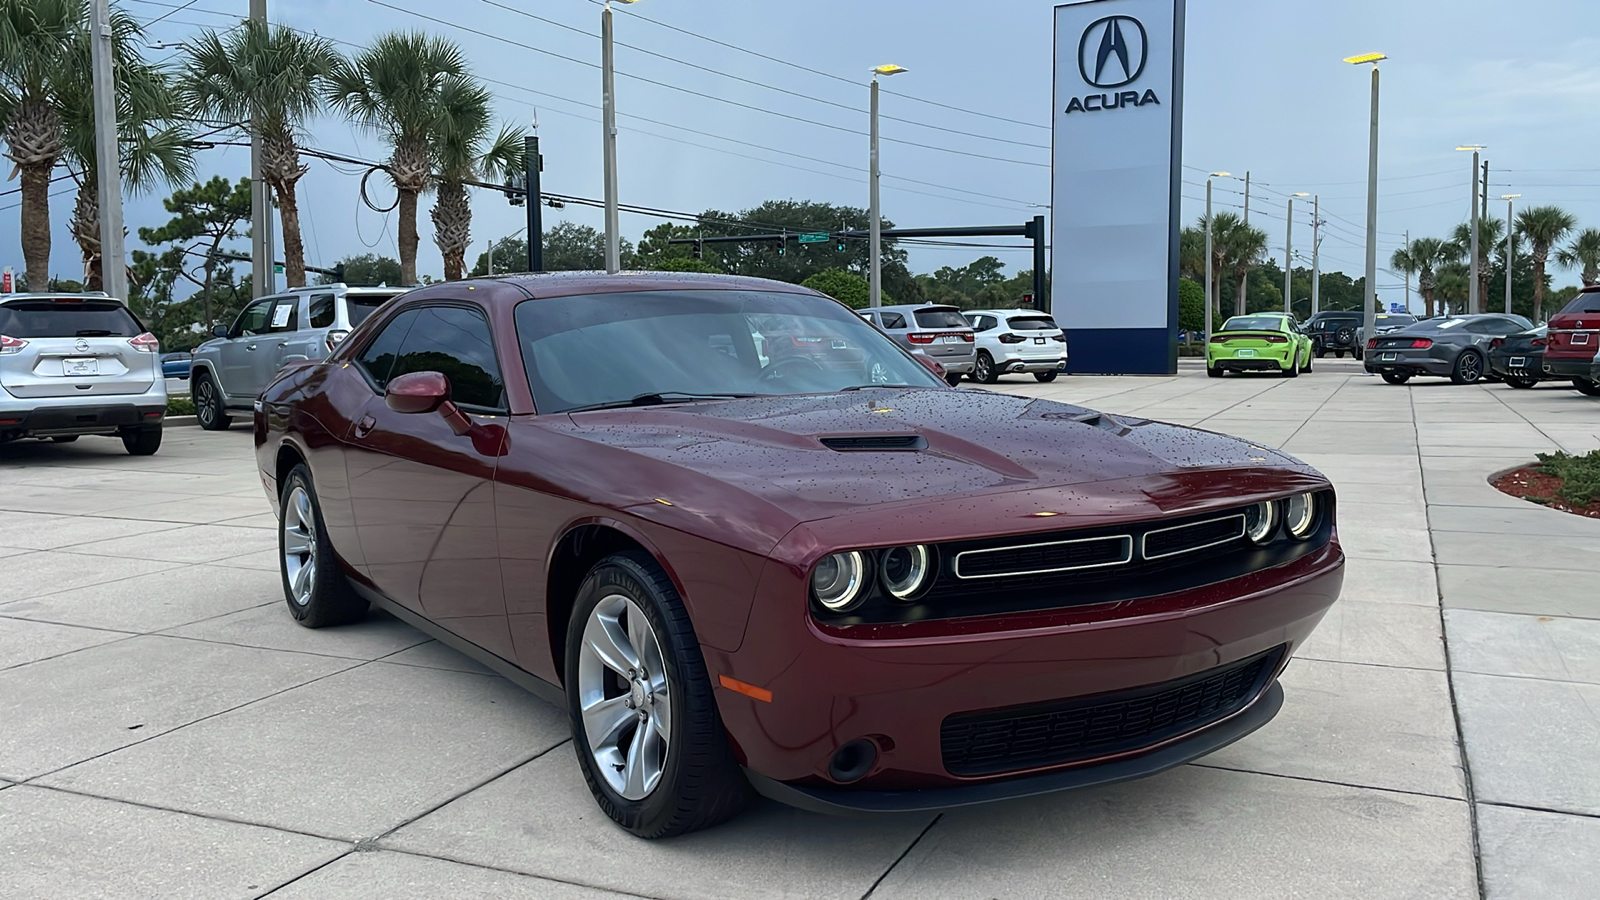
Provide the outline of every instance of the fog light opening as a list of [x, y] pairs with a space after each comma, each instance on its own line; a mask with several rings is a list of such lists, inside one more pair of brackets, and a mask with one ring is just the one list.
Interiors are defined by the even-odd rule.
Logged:
[[829, 766], [829, 777], [839, 783], [849, 783], [859, 780], [871, 771], [878, 759], [878, 748], [874, 742], [865, 738], [859, 738], [843, 744], [834, 754]]

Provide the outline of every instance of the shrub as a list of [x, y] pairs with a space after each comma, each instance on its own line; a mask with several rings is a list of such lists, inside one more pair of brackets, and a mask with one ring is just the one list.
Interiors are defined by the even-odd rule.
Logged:
[[1588, 505], [1600, 497], [1600, 449], [1580, 456], [1576, 456], [1563, 452], [1548, 454], [1538, 454], [1541, 472], [1562, 481], [1557, 495], [1560, 499], [1574, 506], [1581, 507]]
[[169, 397], [167, 404], [167, 416], [191, 416], [196, 414], [195, 405], [190, 397]]
[[[816, 273], [805, 279], [800, 285], [828, 295], [855, 309], [866, 308], [870, 302], [870, 285], [866, 279], [842, 269], [828, 269]], [[893, 301], [885, 292], [882, 297], [883, 305], [891, 305]]]

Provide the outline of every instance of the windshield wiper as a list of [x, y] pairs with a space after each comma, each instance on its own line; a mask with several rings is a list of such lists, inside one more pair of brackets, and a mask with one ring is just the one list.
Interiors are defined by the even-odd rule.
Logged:
[[568, 413], [586, 411], [662, 405], [712, 400], [737, 399], [764, 396], [759, 394], [739, 393], [698, 393], [668, 391], [641, 393], [628, 400], [611, 401], [577, 407], [567, 410]]
[[917, 386], [905, 384], [866, 384], [864, 385], [854, 385], [845, 387], [838, 389], [838, 392], [845, 392], [858, 391], [866, 389], [881, 388], [886, 388], [909, 389]]

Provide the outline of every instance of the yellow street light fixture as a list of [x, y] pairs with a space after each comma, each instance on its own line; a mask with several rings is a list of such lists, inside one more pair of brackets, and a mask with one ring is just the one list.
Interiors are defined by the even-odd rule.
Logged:
[[1210, 173], [1210, 177], [1231, 177], [1231, 173], [1224, 171]]
[[871, 71], [876, 75], [889, 76], [909, 71], [901, 66], [890, 64], [874, 67]]
[[1375, 63], [1388, 58], [1384, 53], [1368, 53], [1344, 58], [1343, 61], [1350, 64]]

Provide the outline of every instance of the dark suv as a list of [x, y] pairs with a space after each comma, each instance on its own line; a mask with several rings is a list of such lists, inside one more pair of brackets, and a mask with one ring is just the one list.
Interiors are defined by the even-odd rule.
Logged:
[[1321, 358], [1329, 351], [1342, 358], [1347, 351], [1353, 358], [1362, 359], [1359, 331], [1363, 324], [1363, 314], [1358, 311], [1323, 311], [1315, 314], [1302, 326], [1301, 331], [1312, 339], [1313, 350], [1317, 358]]

